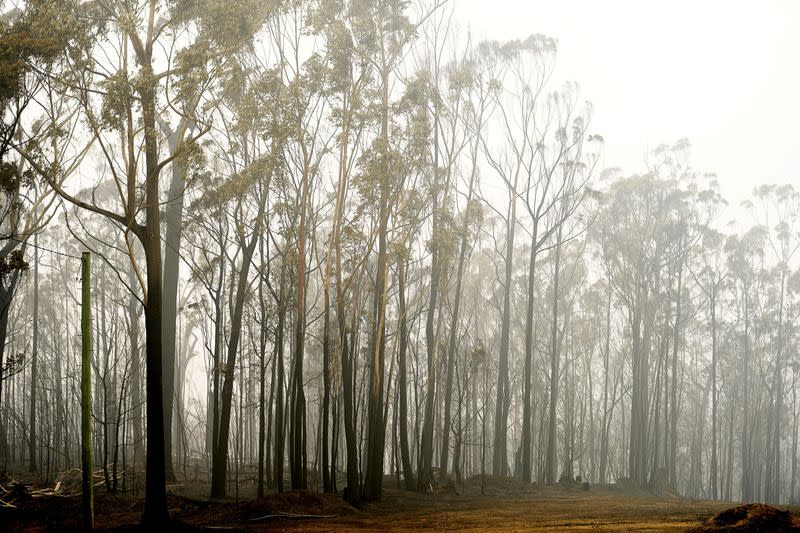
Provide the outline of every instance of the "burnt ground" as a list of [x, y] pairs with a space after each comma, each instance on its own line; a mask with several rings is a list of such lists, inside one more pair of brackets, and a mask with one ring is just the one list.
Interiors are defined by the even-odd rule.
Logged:
[[800, 517], [795, 512], [794, 516], [789, 510], [781, 509], [762, 504], [747, 504], [724, 510], [701, 524], [692, 528], [688, 533], [717, 533], [734, 531], [740, 533], [759, 533], [763, 532], [780, 533], [800, 533]]
[[[487, 478], [482, 496], [480, 476], [467, 481], [459, 495], [447, 487], [434, 494], [421, 494], [387, 487], [382, 501], [365, 504], [358, 510], [342, 501], [340, 496], [306, 492], [271, 494], [262, 500], [244, 499], [251, 494], [252, 487], [245, 486], [241, 492], [242, 499], [211, 500], [203, 496], [209, 492], [204, 482], [170, 486], [169, 507], [175, 522], [171, 531], [345, 531], [354, 530], [387, 531], [446, 530], [484, 531], [488, 530], [527, 531], [609, 532], [686, 531], [691, 528], [698, 533], [717, 531], [795, 531], [796, 519], [791, 514], [763, 506], [745, 506], [737, 511], [731, 502], [690, 500], [671, 495], [655, 496], [645, 490], [626, 484], [583, 487], [578, 484], [547, 486], [528, 485], [517, 480]], [[78, 529], [80, 517], [80, 496], [37, 492], [35, 487], [18, 487], [4, 498], [15, 507], [0, 508], [0, 531], [18, 532], [65, 531]], [[99, 488], [96, 494], [96, 528], [101, 531], [133, 531], [144, 507], [141, 499], [127, 494], [111, 495]], [[387, 479], [386, 486], [395, 487], [395, 482]], [[800, 508], [791, 510], [798, 517]]]

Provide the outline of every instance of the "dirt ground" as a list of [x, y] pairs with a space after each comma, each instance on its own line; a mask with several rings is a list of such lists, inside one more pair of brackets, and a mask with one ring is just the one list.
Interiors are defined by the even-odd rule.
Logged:
[[[474, 479], [467, 482], [460, 494], [445, 489], [436, 494], [420, 494], [387, 487], [382, 500], [355, 509], [335, 495], [323, 495], [316, 492], [273, 494], [262, 500], [212, 500], [202, 497], [205, 487], [197, 484], [171, 486], [169, 502], [171, 514], [176, 520], [174, 531], [364, 531], [418, 531], [422, 530], [612, 532], [686, 531], [735, 504], [717, 501], [695, 501], [674, 497], [657, 497], [635, 487], [620, 485], [594, 486], [586, 490], [578, 484], [542, 487], [524, 484], [515, 480], [486, 480], [485, 495], [480, 495], [480, 481]], [[0, 509], [0, 531], [18, 532], [67, 531], [79, 527], [79, 496], [22, 496], [14, 502], [15, 508]], [[96, 528], [101, 531], [133, 531], [142, 511], [143, 501], [127, 495], [111, 495], [99, 490], [96, 496]], [[797, 517], [800, 509], [791, 509]]]
[[609, 493], [595, 494], [591, 492], [571, 493], [545, 489], [539, 493], [513, 499], [469, 496], [441, 495], [435, 499], [430, 495], [422, 495], [394, 490], [387, 491], [382, 501], [368, 506], [361, 512], [339, 516], [334, 519], [277, 523], [272, 525], [283, 531], [299, 530], [306, 531], [364, 530], [379, 531], [455, 530], [466, 531], [525, 531], [606, 532], [683, 531], [730, 505], [724, 502], [693, 502], [686, 500], [624, 495]]

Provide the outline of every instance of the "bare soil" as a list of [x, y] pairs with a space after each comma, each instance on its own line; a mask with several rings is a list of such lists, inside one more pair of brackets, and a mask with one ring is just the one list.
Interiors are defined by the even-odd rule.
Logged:
[[748, 504], [724, 510], [703, 523], [691, 529], [688, 533], [710, 533], [723, 532], [756, 533], [766, 532], [777, 533], [800, 533], [800, 517], [794, 516], [787, 510], [781, 510], [771, 506], [762, 504]]
[[[269, 495], [262, 500], [213, 500], [203, 497], [208, 488], [204, 483], [188, 483], [171, 487], [168, 506], [175, 521], [170, 531], [204, 531], [406, 531], [439, 530], [479, 531], [652, 532], [656, 531], [705, 533], [727, 531], [758, 531], [795, 532], [800, 509], [793, 508], [790, 513], [763, 506], [744, 506], [744, 511], [731, 502], [690, 500], [677, 497], [656, 496], [634, 485], [624, 483], [586, 487], [579, 483], [542, 486], [525, 484], [513, 479], [485, 478], [482, 496], [480, 476], [469, 480], [457, 491], [445, 485], [435, 493], [421, 494], [387, 487], [382, 501], [365, 504], [356, 510], [336, 495], [326, 495], [315, 492], [290, 492]], [[78, 530], [80, 517], [80, 497], [75, 495], [67, 496], [19, 493], [11, 508], [0, 508], [0, 532], [37, 532]], [[110, 495], [99, 489], [96, 495], [96, 528], [100, 531], [135, 531], [143, 506], [142, 500], [129, 495]], [[250, 488], [246, 486], [240, 495], [249, 495]], [[758, 529], [741, 529], [748, 524]]]

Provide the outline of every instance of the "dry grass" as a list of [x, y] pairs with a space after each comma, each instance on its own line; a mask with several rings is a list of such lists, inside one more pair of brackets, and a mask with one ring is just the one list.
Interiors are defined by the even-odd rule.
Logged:
[[[368, 504], [357, 510], [343, 502], [339, 496], [314, 493], [273, 494], [262, 500], [237, 503], [232, 499], [216, 501], [201, 497], [208, 487], [190, 483], [175, 488], [169, 502], [171, 514], [181, 522], [181, 531], [281, 531], [411, 531], [434, 530], [464, 531], [671, 532], [685, 531], [734, 504], [720, 501], [695, 501], [678, 498], [657, 498], [636, 487], [616, 486], [594, 486], [588, 491], [572, 485], [549, 487], [522, 485], [511, 480], [487, 479], [487, 496], [481, 496], [479, 482], [469, 479], [462, 496], [447, 491], [437, 494], [421, 494], [387, 488], [381, 501]], [[0, 531], [62, 531], [79, 525], [79, 497], [43, 496], [31, 499], [17, 509], [0, 509]], [[96, 524], [99, 530], [132, 530], [142, 512], [142, 502], [129, 496], [113, 496], [100, 492], [97, 496]], [[322, 515], [326, 518], [275, 518], [275, 514]]]

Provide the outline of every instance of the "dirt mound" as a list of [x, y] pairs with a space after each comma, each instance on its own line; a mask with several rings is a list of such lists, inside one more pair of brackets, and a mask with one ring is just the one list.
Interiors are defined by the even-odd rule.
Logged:
[[334, 515], [339, 516], [356, 513], [356, 509], [342, 499], [341, 495], [319, 493], [307, 491], [291, 491], [287, 492], [271, 494], [261, 499], [245, 503], [242, 507], [244, 520], [253, 519], [269, 515]]
[[483, 494], [487, 496], [504, 497], [513, 497], [528, 494], [533, 494], [537, 493], [537, 486], [513, 477], [503, 477], [486, 475], [484, 480], [479, 473], [467, 479], [464, 484], [464, 494], [469, 495], [480, 495], [482, 484], [484, 489]]
[[701, 524], [689, 529], [686, 533], [709, 533], [724, 532], [757, 533], [765, 532], [780, 533], [800, 533], [800, 520], [794, 517], [787, 511], [782, 511], [768, 505], [760, 504], [749, 504], [735, 507], [723, 511]]

